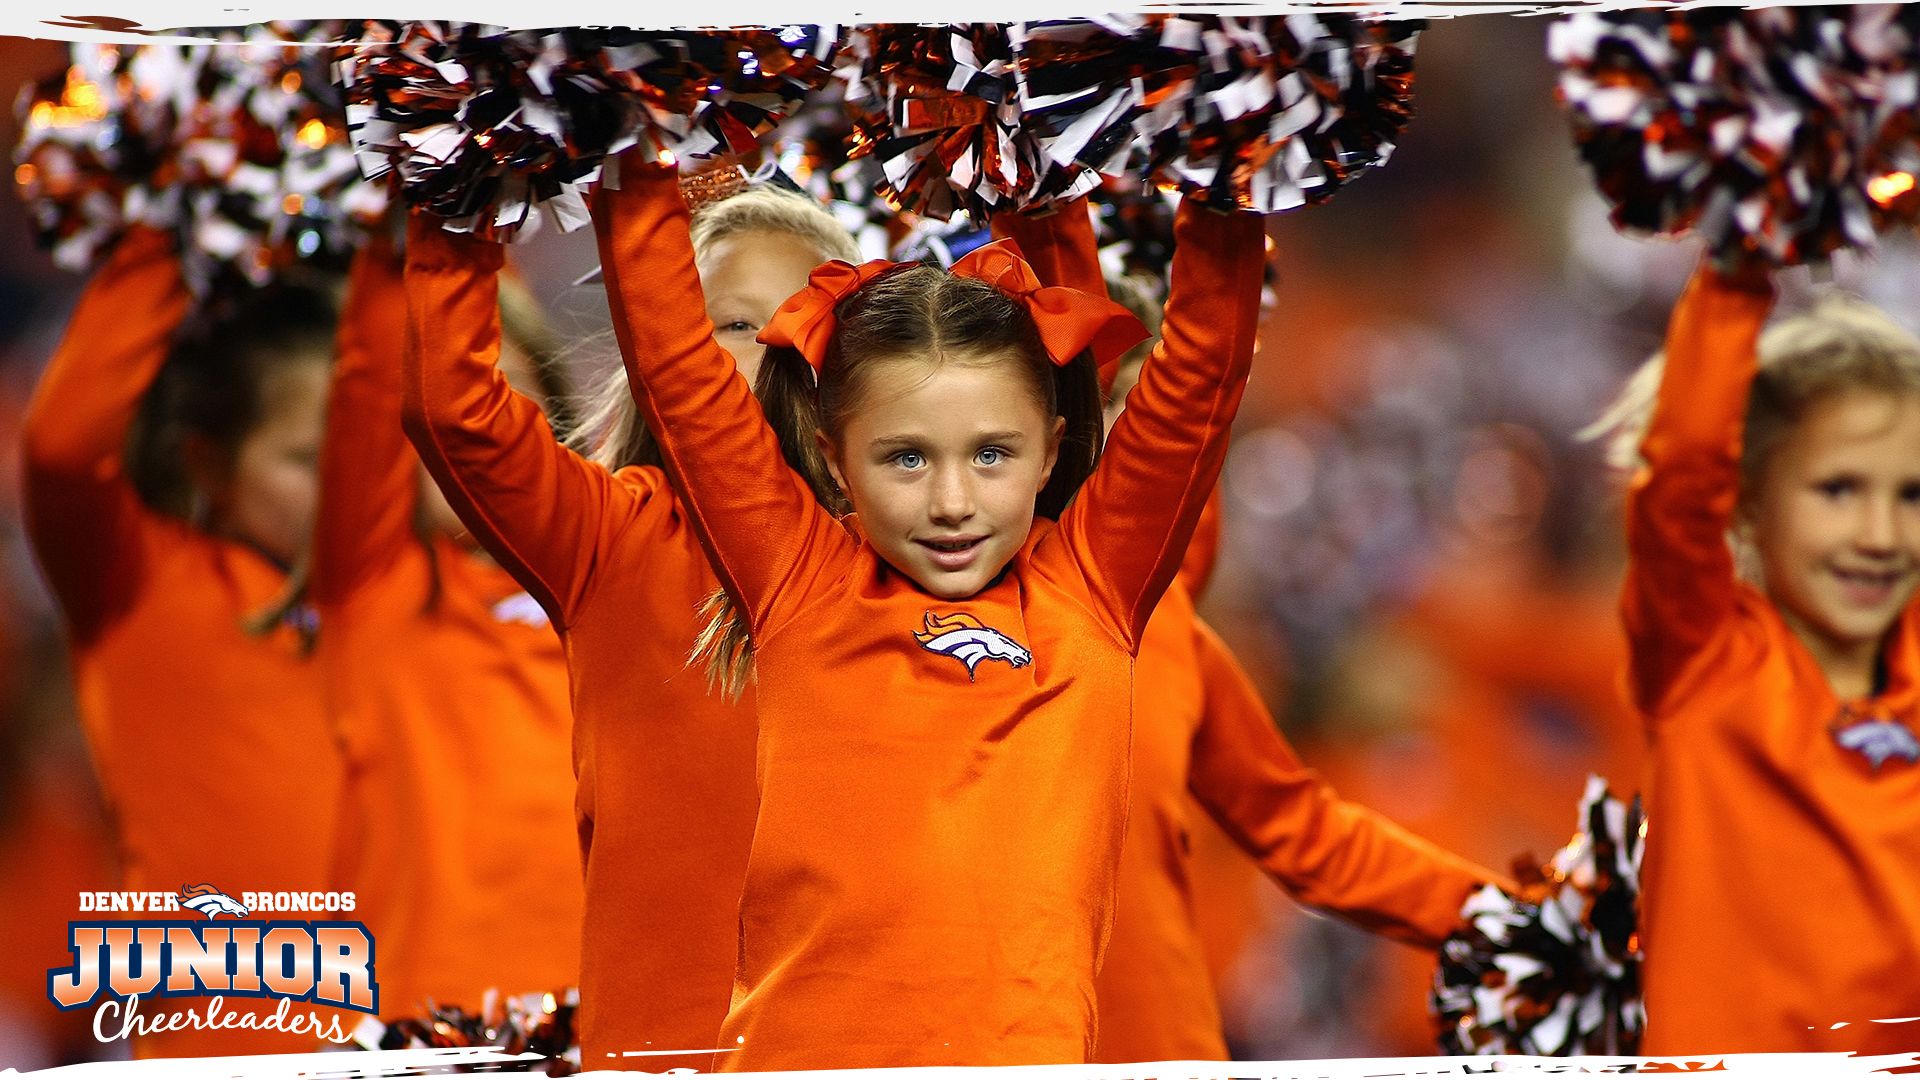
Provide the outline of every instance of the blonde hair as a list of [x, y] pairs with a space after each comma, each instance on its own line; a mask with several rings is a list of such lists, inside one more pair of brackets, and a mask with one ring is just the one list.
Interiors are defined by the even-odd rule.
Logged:
[[[1767, 329], [1757, 342], [1758, 367], [1750, 389], [1741, 442], [1740, 495], [1743, 501], [1752, 493], [1766, 462], [1785, 435], [1816, 402], [1849, 389], [1920, 395], [1920, 340], [1871, 303], [1838, 293], [1823, 298], [1808, 312], [1784, 320]], [[1606, 463], [1622, 471], [1634, 471], [1643, 465], [1641, 449], [1657, 399], [1665, 362], [1664, 352], [1646, 361], [1630, 378], [1622, 392], [1596, 422], [1578, 434], [1581, 439], [1606, 439]]]
[[[820, 263], [836, 259], [857, 263], [863, 260], [856, 241], [831, 213], [811, 197], [771, 184], [758, 184], [736, 195], [708, 204], [694, 213], [690, 226], [691, 242], [697, 260], [727, 237], [754, 231], [785, 233], [807, 242], [818, 251]], [[660, 465], [658, 451], [635, 407], [624, 369], [617, 365], [587, 397], [569, 443], [575, 451], [611, 470], [640, 464]]]

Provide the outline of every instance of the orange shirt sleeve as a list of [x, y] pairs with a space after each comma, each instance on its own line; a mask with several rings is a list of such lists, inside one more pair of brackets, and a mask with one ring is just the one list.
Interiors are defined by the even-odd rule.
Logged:
[[1134, 645], [1161, 594], [1177, 570], [1205, 502], [1212, 492], [1225, 456], [1230, 426], [1246, 386], [1258, 323], [1265, 235], [1263, 218], [1250, 213], [1221, 214], [1187, 199], [1177, 213], [1175, 254], [1162, 334], [1145, 364], [1126, 410], [1111, 430], [1101, 462], [1059, 525], [1080, 558], [1093, 590], [1127, 642]]
[[666, 468], [724, 587], [743, 606], [756, 639], [772, 631], [777, 602], [796, 583], [794, 574], [834, 562], [808, 553], [853, 541], [785, 462], [776, 436], [729, 354], [713, 340], [689, 235], [689, 217], [673, 170], [630, 153], [622, 163], [620, 188], [602, 188], [592, 207], [615, 330], [636, 400], [660, 447]]
[[144, 526], [152, 516], [131, 484], [124, 459], [126, 439], [143, 397], [167, 359], [173, 336], [190, 307], [170, 239], [158, 231], [137, 227], [129, 231], [91, 281], [73, 313], [63, 341], [41, 379], [23, 425], [23, 477], [27, 528], [50, 585], [62, 604], [76, 641], [92, 637], [133, 599], [142, 571]]
[[1277, 728], [1250, 680], [1218, 636], [1197, 620], [1193, 624], [1205, 698], [1204, 715], [1193, 742], [1188, 789], [1226, 833], [1299, 901], [1344, 916], [1362, 927], [1398, 940], [1433, 948], [1459, 927], [1461, 907], [1469, 894], [1483, 884], [1503, 879], [1410, 833], [1368, 809], [1342, 800], [1317, 774], [1303, 765]]
[[1736, 572], [1727, 541], [1737, 499], [1742, 430], [1756, 359], [1757, 340], [1772, 303], [1771, 285], [1738, 281], [1703, 265], [1677, 304], [1669, 326], [1661, 388], [1641, 452], [1645, 462], [1630, 491], [1627, 511], [1630, 560], [1622, 610], [1631, 644], [1634, 693], [1641, 709], [1652, 712], [1680, 672], [1735, 608]]
[[[992, 218], [992, 231], [996, 238], [1013, 238], [1043, 284], [1071, 287], [1096, 296], [1108, 296], [1107, 285], [1100, 262], [1089, 202], [1084, 196], [1059, 207], [1053, 214], [1037, 215], [1007, 212]], [[1203, 507], [1177, 576], [1196, 598], [1209, 582], [1220, 540], [1220, 495], [1217, 486]], [[1110, 388], [1114, 375], [1112, 368], [1102, 368], [1102, 388]]]
[[990, 221], [994, 238], [1010, 238], [1014, 241], [1043, 284], [1069, 287], [1103, 298], [1107, 292], [1091, 218], [1091, 205], [1085, 195], [1057, 206], [1051, 213], [1036, 215], [1014, 212], [997, 213]]
[[1217, 485], [1203, 507], [1177, 575], [1181, 583], [1196, 600], [1202, 595], [1210, 581], [1218, 556], [1222, 535], [1222, 494]]
[[402, 403], [405, 430], [450, 504], [480, 543], [541, 604], [556, 627], [569, 628], [586, 597], [605, 529], [623, 518], [614, 511], [634, 494], [603, 468], [576, 455], [557, 441], [541, 408], [513, 389], [496, 366], [501, 338], [497, 283], [504, 256], [500, 245], [446, 232], [431, 218], [416, 214], [410, 222], [404, 284], [409, 317]]
[[407, 310], [400, 263], [390, 244], [375, 238], [355, 254], [336, 340], [336, 354], [326, 413], [326, 435], [321, 456], [319, 506], [310, 554], [311, 594], [316, 605], [327, 607], [346, 601], [360, 583], [386, 566], [414, 540], [413, 523], [417, 500], [414, 463], [400, 425], [401, 357], [405, 350]]

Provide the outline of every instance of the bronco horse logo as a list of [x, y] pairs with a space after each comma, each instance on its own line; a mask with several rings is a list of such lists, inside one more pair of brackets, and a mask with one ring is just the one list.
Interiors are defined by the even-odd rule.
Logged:
[[1910, 729], [1895, 720], [1883, 717], [1862, 717], [1844, 708], [1841, 719], [1834, 729], [1834, 736], [1838, 744], [1865, 757], [1875, 772], [1888, 760], [1899, 759], [1911, 763], [1920, 762], [1920, 741]]
[[1032, 659], [1029, 651], [1004, 634], [963, 613], [939, 617], [928, 610], [924, 616], [925, 631], [915, 631], [913, 635], [923, 649], [960, 660], [966, 667], [971, 682], [979, 664], [987, 660], [1001, 660], [1016, 668], [1027, 665]]
[[246, 919], [250, 910], [209, 884], [184, 885], [180, 893], [182, 905], [205, 915], [212, 920], [223, 914]]

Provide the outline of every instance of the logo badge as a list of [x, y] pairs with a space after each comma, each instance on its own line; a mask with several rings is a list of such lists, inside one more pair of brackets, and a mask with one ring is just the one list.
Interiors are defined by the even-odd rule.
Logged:
[[1843, 708], [1842, 715], [1833, 728], [1833, 735], [1838, 746], [1862, 755], [1876, 772], [1886, 761], [1896, 758], [1912, 763], [1920, 763], [1920, 741], [1906, 725], [1888, 717], [1861, 717], [1850, 708]]
[[183, 885], [180, 894], [180, 902], [182, 906], [199, 912], [211, 920], [224, 914], [244, 919], [249, 915], [249, 909], [209, 884]]
[[970, 681], [974, 680], [977, 667], [986, 660], [1002, 660], [1015, 669], [1027, 665], [1032, 659], [1029, 651], [998, 630], [988, 627], [963, 612], [941, 617], [928, 610], [924, 617], [924, 631], [914, 631], [914, 637], [924, 650], [958, 659], [966, 666]]

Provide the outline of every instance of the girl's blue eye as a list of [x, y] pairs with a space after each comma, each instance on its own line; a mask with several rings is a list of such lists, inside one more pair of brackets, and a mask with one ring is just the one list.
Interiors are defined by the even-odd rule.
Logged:
[[924, 458], [920, 453], [913, 451], [902, 451], [894, 456], [893, 460], [896, 465], [906, 469], [918, 469], [924, 465]]
[[976, 456], [977, 462], [984, 466], [998, 465], [1004, 456], [1004, 451], [998, 448], [990, 447], [980, 450]]

